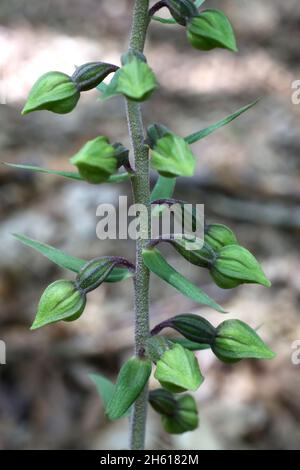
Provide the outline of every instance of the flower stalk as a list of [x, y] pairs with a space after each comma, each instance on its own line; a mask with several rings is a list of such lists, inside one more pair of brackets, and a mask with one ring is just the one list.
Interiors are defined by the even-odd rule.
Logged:
[[[127, 118], [129, 131], [134, 158], [135, 170], [135, 175], [132, 179], [132, 187], [135, 204], [144, 204], [148, 209], [148, 219], [141, 221], [141, 232], [148, 231], [147, 235], [136, 241], [136, 272], [134, 284], [135, 326], [135, 351], [137, 356], [143, 355], [145, 348], [145, 344], [146, 340], [149, 335], [149, 271], [143, 261], [143, 250], [147, 243], [150, 236], [150, 189], [149, 166], [149, 148], [144, 144], [145, 135], [140, 104], [126, 99]], [[146, 385], [143, 391], [134, 404], [131, 418], [130, 441], [130, 450], [140, 450], [144, 448], [148, 397], [148, 389]], [[149, 8], [149, 0], [135, 0], [133, 19], [129, 49], [143, 53], [146, 35], [149, 20], [148, 10]]]

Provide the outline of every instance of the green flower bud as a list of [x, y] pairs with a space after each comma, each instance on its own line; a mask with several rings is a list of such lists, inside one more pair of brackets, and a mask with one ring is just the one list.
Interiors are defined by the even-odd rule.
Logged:
[[178, 24], [185, 26], [188, 20], [189, 20], [193, 17], [198, 15], [198, 10], [192, 0], [166, 0], [167, 6], [172, 16]]
[[156, 370], [154, 376], [161, 384], [166, 389], [175, 393], [179, 393], [188, 390], [197, 390], [204, 380], [199, 368], [198, 362], [193, 352], [183, 348], [180, 344], [176, 344], [170, 349], [165, 352], [157, 363]]
[[22, 111], [23, 115], [40, 110], [46, 110], [61, 114], [65, 114], [71, 112], [75, 107], [80, 97], [80, 93], [72, 78], [65, 74], [60, 72], [48, 72], [40, 77], [34, 85], [30, 92], [28, 99]]
[[197, 343], [206, 344], [210, 344], [213, 342], [216, 332], [215, 328], [204, 318], [200, 316], [192, 314], [182, 314], [171, 318], [167, 320], [156, 326], [152, 332], [160, 331], [165, 328], [172, 328], [177, 331], [181, 334], [187, 339], [193, 342]]
[[172, 393], [164, 389], [158, 389], [153, 391], [150, 391], [149, 396], [149, 402], [154, 410], [159, 414], [169, 416], [173, 416], [175, 410], [177, 405], [177, 401]]
[[77, 167], [80, 174], [84, 179], [90, 183], [95, 184], [101, 183], [107, 180], [110, 176], [116, 172], [117, 168], [117, 164], [116, 149], [111, 145], [106, 137], [101, 136], [89, 141], [80, 149], [78, 153], [73, 156], [70, 161]]
[[187, 28], [187, 36], [189, 41], [194, 48], [206, 51], [216, 48], [224, 48], [233, 51], [237, 51], [236, 41], [232, 27], [227, 17], [222, 11], [212, 9], [203, 11], [197, 16], [193, 17], [189, 22]]
[[246, 249], [238, 245], [229, 245], [222, 248], [217, 254], [217, 256], [210, 270], [211, 275], [217, 285], [222, 288], [227, 289], [232, 288], [245, 283], [254, 283], [263, 285], [267, 287], [271, 286], [270, 282], [266, 277], [260, 265], [253, 255]]
[[107, 76], [118, 69], [118, 67], [114, 65], [106, 63], [98, 62], [90, 62], [78, 67], [72, 76], [72, 80], [76, 83], [79, 91], [87, 91], [97, 87]]
[[63, 320], [68, 321], [73, 321], [80, 317], [84, 310], [86, 303], [86, 298], [85, 294], [79, 291], [74, 282], [63, 280], [58, 280], [47, 287], [40, 300], [36, 317], [32, 326], [31, 327], [32, 330], [39, 328], [43, 326]]
[[136, 57], [132, 57], [130, 61], [119, 70], [117, 76], [117, 81], [115, 85], [115, 94], [122, 94], [132, 101], [142, 102], [148, 99], [157, 87], [157, 81], [155, 75], [148, 64]]
[[196, 163], [194, 155], [187, 144], [184, 139], [171, 133], [157, 140], [151, 152], [151, 166], [163, 176], [167, 177], [192, 176], [194, 173]]
[[271, 359], [275, 357], [275, 353], [269, 349], [269, 348], [261, 339], [254, 330], [245, 323], [239, 320], [226, 320], [218, 326], [214, 340], [211, 346], [212, 350], [218, 358], [224, 362], [236, 362], [242, 359], [250, 358], [261, 359]]
[[223, 247], [229, 245], [234, 245], [238, 244], [236, 237], [232, 230], [224, 225], [220, 224], [210, 224], [205, 227], [205, 235], [204, 237], [205, 241], [213, 250], [218, 251]]
[[186, 395], [177, 397], [177, 405], [173, 416], [168, 416], [166, 415], [162, 416], [162, 423], [165, 431], [171, 434], [182, 434], [182, 433], [195, 430], [198, 426], [199, 422], [197, 406], [194, 398], [190, 395]]
[[140, 395], [149, 379], [151, 372], [151, 363], [149, 360], [133, 357], [126, 362], [122, 367], [119, 373], [113, 394], [107, 406], [106, 412], [109, 419], [114, 420], [121, 418]]
[[76, 280], [76, 284], [80, 290], [86, 293], [90, 292], [94, 290], [102, 284], [107, 278], [116, 265], [116, 262], [113, 257], [110, 259], [106, 259], [100, 258], [89, 261], [80, 271], [77, 276]]
[[154, 410], [161, 415], [162, 423], [166, 432], [173, 434], [177, 434], [182, 433], [196, 429], [198, 426], [198, 413], [196, 403], [191, 395], [176, 396], [164, 389], [160, 389], [149, 392], [149, 402]]
[[[198, 249], [191, 249], [193, 242], [177, 238], [179, 239], [172, 240], [171, 243], [179, 254], [182, 256], [190, 263], [197, 266], [207, 268], [211, 266], [217, 254], [213, 250], [208, 243], [204, 242], [202, 248]], [[197, 240], [195, 241], [195, 248], [198, 245]], [[188, 243], [189, 249], [186, 248], [186, 243]]]

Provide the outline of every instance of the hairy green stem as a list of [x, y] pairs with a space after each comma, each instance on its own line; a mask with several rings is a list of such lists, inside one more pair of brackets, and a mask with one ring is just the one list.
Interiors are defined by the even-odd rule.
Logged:
[[[134, 301], [135, 309], [135, 349], [136, 355], [143, 355], [145, 348], [145, 341], [149, 334], [149, 271], [143, 262], [142, 251], [147, 242], [150, 237], [150, 192], [149, 169], [149, 155], [148, 148], [144, 143], [144, 130], [140, 105], [127, 99], [126, 104], [128, 126], [134, 155], [135, 167], [135, 175], [132, 179], [132, 184], [134, 200], [135, 204], [142, 204], [148, 208], [148, 213], [140, 218], [141, 225], [140, 229], [142, 236], [136, 243], [136, 264], [135, 287], [135, 297]], [[135, 403], [131, 418], [130, 441], [130, 450], [140, 450], [144, 449], [148, 396], [148, 390], [146, 386], [144, 390]], [[149, 7], [149, 0], [135, 0], [132, 28], [129, 48], [143, 52], [149, 19], [148, 11]]]

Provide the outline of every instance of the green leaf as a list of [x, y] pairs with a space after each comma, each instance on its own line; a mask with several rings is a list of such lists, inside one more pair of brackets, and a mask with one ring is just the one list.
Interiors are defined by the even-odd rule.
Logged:
[[103, 402], [104, 407], [105, 411], [109, 402], [114, 391], [115, 385], [110, 380], [99, 374], [89, 374], [89, 378], [92, 380], [95, 385], [100, 396]]
[[271, 359], [275, 357], [275, 353], [264, 343], [254, 330], [245, 323], [239, 320], [232, 319], [225, 321], [219, 325], [216, 331], [216, 335], [213, 343], [211, 347], [212, 350], [219, 359], [225, 362], [230, 362], [248, 358], [263, 359]]
[[222, 313], [226, 313], [220, 305], [219, 305], [203, 291], [192, 283], [168, 264], [158, 250], [152, 248], [143, 250], [143, 259], [145, 264], [149, 270], [165, 281], [187, 297], [198, 303], [206, 305]]
[[202, 383], [204, 379], [200, 371], [197, 359], [192, 351], [186, 349], [179, 344], [175, 344], [173, 347], [165, 352], [157, 363], [154, 377], [160, 382], [163, 387], [172, 392], [191, 390], [194, 391], [198, 389]]
[[108, 403], [106, 412], [109, 419], [114, 420], [121, 418], [136, 400], [142, 392], [150, 376], [152, 367], [149, 360], [136, 357], [132, 357], [123, 365], [119, 373], [115, 387], [109, 403]]
[[131, 61], [121, 68], [118, 75], [117, 86], [117, 91], [121, 93], [131, 100], [136, 101], [143, 101], [147, 100], [155, 89], [157, 88], [158, 84], [154, 74], [150, 67], [143, 61], [133, 57]]
[[194, 173], [196, 161], [194, 155], [185, 140], [174, 134], [170, 133], [159, 139], [156, 142], [153, 149], [150, 149], [151, 159], [151, 166], [163, 176], [173, 178], [179, 176], [192, 176]]
[[41, 173], [56, 175], [75, 180], [83, 180], [83, 178], [79, 175], [80, 174], [75, 172], [59, 171], [48, 169], [41, 167], [31, 165], [23, 164], [15, 164], [11, 163], [3, 162], [3, 164], [7, 165], [7, 166], [20, 169], [25, 170]]
[[108, 84], [104, 83], [106, 82], [101, 82], [96, 88], [101, 94], [105, 93], [108, 87]]
[[153, 15], [155, 16], [152, 16], [152, 19], [163, 24], [177, 24], [177, 22], [173, 19], [172, 18], [168, 19], [157, 16]]
[[124, 268], [114, 268], [110, 275], [106, 278], [104, 282], [111, 283], [119, 282], [127, 279], [133, 277], [133, 273], [128, 270]]
[[[105, 412], [106, 412], [108, 405], [109, 402], [115, 390], [115, 386], [114, 383], [102, 375], [98, 374], [89, 374], [89, 378], [93, 381], [97, 389], [98, 393], [102, 400]], [[129, 416], [131, 412], [131, 408], [127, 410], [127, 412], [121, 417], [125, 417]]]
[[175, 187], [176, 183], [176, 178], [167, 178], [163, 176], [160, 175], [158, 178], [154, 187], [151, 194], [151, 202], [152, 202], [159, 199], [167, 199], [171, 198], [174, 192]]
[[201, 50], [208, 51], [215, 48], [224, 48], [236, 52], [237, 50], [235, 36], [231, 25], [227, 17], [222, 11], [218, 10], [207, 9], [199, 13], [199, 15], [192, 18], [189, 22], [187, 28], [187, 34], [188, 40], [194, 48]]
[[13, 236], [24, 244], [34, 249], [42, 254], [50, 260], [56, 264], [61, 267], [77, 273], [79, 272], [81, 268], [85, 265], [87, 261], [83, 259], [76, 258], [72, 256], [68, 255], [62, 251], [55, 248], [49, 245], [39, 242], [28, 237], [23, 235], [14, 233]]
[[[24, 164], [16, 164], [4, 162], [2, 163], [8, 166], [19, 169], [31, 171], [39, 173], [51, 174], [75, 180], [84, 181], [83, 177], [79, 173], [75, 172], [61, 171], [52, 170], [41, 167]], [[128, 180], [133, 176], [128, 173], [125, 172], [117, 174], [111, 176], [107, 179], [107, 183], [120, 183]]]
[[65, 280], [58, 280], [48, 286], [44, 292], [40, 300], [36, 317], [31, 327], [31, 331], [46, 325], [58, 322], [62, 320], [69, 321], [73, 321], [79, 318], [83, 312], [86, 304], [86, 295], [78, 290], [76, 284], [73, 282]]
[[204, 138], [212, 133], [217, 130], [228, 124], [237, 118], [242, 114], [257, 104], [260, 99], [260, 98], [241, 108], [232, 114], [228, 116], [214, 124], [205, 128], [198, 132], [192, 134], [186, 137], [185, 138], [185, 139], [188, 144], [192, 144]]
[[[26, 245], [34, 249], [46, 257], [54, 263], [61, 267], [77, 273], [86, 265], [87, 261], [83, 259], [73, 257], [60, 250], [57, 249], [49, 245], [39, 242], [28, 237], [20, 234], [13, 234], [13, 236]], [[118, 282], [127, 279], [133, 275], [127, 269], [119, 268], [114, 268], [113, 272], [109, 276], [104, 282]]]
[[100, 100], [105, 101], [116, 96], [121, 94], [119, 90], [118, 89], [118, 81], [121, 69], [118, 69], [115, 73], [111, 81], [107, 84], [104, 83], [104, 82], [97, 86], [97, 88], [101, 93]]
[[127, 172], [123, 172], [118, 174], [113, 175], [108, 178], [107, 183], [121, 183], [127, 181], [133, 177], [134, 175]]

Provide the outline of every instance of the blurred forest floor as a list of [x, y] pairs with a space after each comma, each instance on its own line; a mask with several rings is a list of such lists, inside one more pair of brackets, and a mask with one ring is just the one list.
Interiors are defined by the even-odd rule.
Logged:
[[[292, 81], [300, 78], [300, 0], [208, 1], [208, 7], [224, 7], [236, 29], [240, 53], [233, 55], [222, 50], [205, 55], [188, 47], [183, 30], [173, 26], [151, 25], [146, 54], [162, 86], [150, 102], [143, 105], [146, 124], [156, 121], [163, 123], [182, 135], [201, 129], [260, 96], [262, 100], [257, 106], [232, 124], [194, 145], [194, 151], [199, 156], [197, 172], [192, 181], [179, 180], [176, 194], [182, 199], [204, 204], [208, 221], [225, 222], [236, 231], [240, 242], [256, 254], [273, 284], [271, 289], [254, 286], [242, 287], [229, 292], [214, 287], [209, 278], [180, 260], [172, 251], [167, 252], [173, 265], [179, 267], [194, 281], [200, 284], [230, 311], [229, 317], [242, 319], [255, 327], [278, 355], [272, 362], [244, 362], [231, 366], [220, 364], [209, 351], [199, 352], [200, 365], [206, 379], [196, 395], [200, 407], [201, 426], [196, 432], [177, 437], [167, 436], [162, 432], [158, 418], [150, 411], [147, 448], [208, 449], [291, 449], [300, 448], [300, 367], [291, 363], [292, 342], [300, 338], [300, 276], [299, 271], [300, 191], [300, 107], [291, 103]], [[10, 233], [20, 232], [87, 259], [107, 254], [121, 254], [134, 258], [133, 242], [100, 242], [96, 237], [96, 206], [104, 201], [118, 203], [118, 195], [129, 194], [129, 186], [94, 186], [0, 167], [0, 338], [7, 343], [7, 365], [0, 367], [0, 449], [127, 448], [127, 422], [108, 423], [95, 390], [88, 377], [89, 372], [100, 372], [113, 379], [120, 365], [132, 351], [133, 318], [132, 313], [132, 288], [129, 280], [117, 285], [105, 285], [90, 295], [87, 309], [81, 319], [71, 324], [63, 323], [34, 332], [29, 331], [39, 297], [49, 282], [70, 275], [14, 240]], [[75, 65], [95, 60], [118, 62], [127, 42], [132, 1], [101, 0], [2, 0], [0, 6], [0, 77], [2, 104], [0, 108], [0, 161], [36, 164], [55, 169], [70, 169], [69, 158], [86, 140], [101, 134], [128, 145], [123, 101], [117, 98], [103, 104], [98, 101], [96, 90], [85, 94], [74, 112], [66, 116], [38, 112], [22, 119], [20, 111], [30, 88], [38, 76], [47, 71], [56, 69], [71, 74]], [[151, 320], [152, 325], [168, 316], [184, 312], [202, 313], [216, 325], [223, 320], [220, 315], [195, 305], [153, 277]]]

